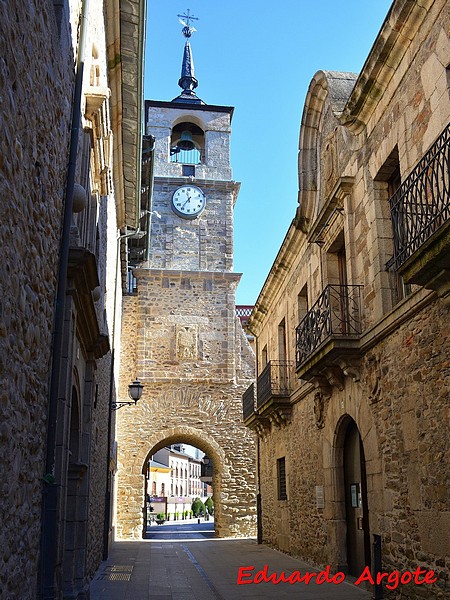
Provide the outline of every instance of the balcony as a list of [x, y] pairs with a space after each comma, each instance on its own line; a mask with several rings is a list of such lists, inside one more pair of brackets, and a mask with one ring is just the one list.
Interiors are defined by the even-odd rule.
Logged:
[[236, 305], [236, 313], [237, 317], [239, 317], [242, 327], [245, 328], [252, 312], [254, 307], [253, 305]]
[[269, 419], [270, 422], [280, 425], [289, 420], [291, 411], [290, 394], [292, 390], [292, 384], [294, 377], [294, 364], [290, 361], [270, 361], [265, 367], [257, 379], [256, 406], [257, 413], [260, 417]]
[[243, 394], [243, 416], [244, 424], [248, 424], [255, 416], [255, 385], [256, 384], [252, 383]]
[[450, 303], [450, 124], [446, 128], [395, 193], [389, 200], [394, 234], [394, 255], [392, 261], [393, 266], [402, 276], [406, 283], [413, 283], [435, 291]]
[[270, 361], [258, 377], [257, 384], [251, 384], [243, 394], [243, 417], [245, 425], [255, 430], [259, 435], [263, 435], [269, 431], [272, 424], [281, 426], [290, 420], [291, 408], [290, 395], [292, 391], [292, 383], [294, 379], [294, 363], [290, 361]]
[[298, 377], [307, 381], [312, 381], [320, 386], [323, 392], [329, 395], [333, 385], [343, 390], [343, 383], [345, 375], [350, 375], [358, 380], [359, 354], [359, 341], [362, 330], [361, 315], [361, 286], [337, 285], [329, 285], [324, 290], [316, 302], [308, 312], [297, 328], [296, 333], [296, 372]]

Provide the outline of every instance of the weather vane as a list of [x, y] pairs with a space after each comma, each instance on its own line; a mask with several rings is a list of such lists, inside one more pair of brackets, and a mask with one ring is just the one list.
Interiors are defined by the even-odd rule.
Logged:
[[187, 9], [185, 14], [178, 15], [179, 21], [183, 26], [182, 33], [186, 38], [190, 38], [192, 34], [196, 29], [190, 25], [190, 20], [199, 20], [198, 18], [191, 15], [190, 13], [190, 9]]

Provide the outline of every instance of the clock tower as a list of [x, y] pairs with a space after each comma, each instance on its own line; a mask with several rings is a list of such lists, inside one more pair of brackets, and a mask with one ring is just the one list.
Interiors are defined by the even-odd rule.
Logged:
[[[212, 485], [215, 509], [215, 527], [217, 536], [254, 535], [256, 531], [255, 449], [253, 436], [242, 422], [242, 395], [254, 378], [254, 357], [236, 315], [235, 291], [241, 275], [233, 272], [233, 212], [240, 184], [233, 180], [230, 164], [230, 142], [233, 108], [205, 103], [196, 94], [197, 85], [190, 42], [192, 15], [183, 15], [183, 34], [186, 38], [180, 80], [181, 94], [171, 101], [145, 101], [146, 134], [154, 137], [153, 171], [154, 181], [147, 247], [134, 273], [137, 283], [136, 294], [124, 298], [120, 388], [125, 396], [127, 381], [138, 377], [145, 387], [142, 399], [132, 410], [122, 411], [118, 419], [118, 462], [124, 467], [118, 471], [118, 532], [120, 537], [141, 537], [142, 526], [137, 505], [146, 501], [145, 464], [155, 451], [173, 443], [185, 443], [199, 448], [213, 461]], [[187, 505], [190, 501], [188, 491], [173, 488], [165, 491], [168, 504], [174, 496]]]

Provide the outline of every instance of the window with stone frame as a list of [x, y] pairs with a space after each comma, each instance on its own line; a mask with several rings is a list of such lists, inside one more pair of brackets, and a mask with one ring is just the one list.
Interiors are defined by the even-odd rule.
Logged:
[[286, 329], [286, 323], [284, 317], [280, 323], [279, 322], [278, 329], [278, 357], [279, 361], [283, 362], [287, 360], [287, 352]]
[[308, 287], [306, 282], [297, 296], [297, 320], [298, 324], [303, 320], [306, 315], [308, 311]]
[[287, 493], [286, 474], [286, 470], [285, 457], [277, 459], [277, 484], [278, 500], [282, 501], [287, 500]]
[[392, 307], [411, 294], [411, 286], [405, 283], [403, 279], [394, 269], [390, 261], [394, 252], [392, 223], [390, 215], [389, 198], [391, 198], [402, 183], [398, 150], [397, 145], [386, 160], [375, 178], [376, 185], [375, 188], [378, 193], [382, 214], [386, 216], [389, 221], [390, 225], [388, 229], [390, 234], [389, 239], [386, 239], [386, 245], [385, 249], [387, 259], [386, 264], [386, 270], [389, 276], [392, 301]]
[[261, 357], [261, 371], [267, 365], [268, 361], [268, 352], [267, 345], [265, 345], [262, 350]]

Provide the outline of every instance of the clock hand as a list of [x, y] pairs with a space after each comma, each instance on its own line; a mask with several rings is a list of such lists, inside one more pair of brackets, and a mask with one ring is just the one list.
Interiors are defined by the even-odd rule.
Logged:
[[191, 198], [189, 195], [187, 199], [182, 206], [183, 209], [184, 207], [191, 199]]

